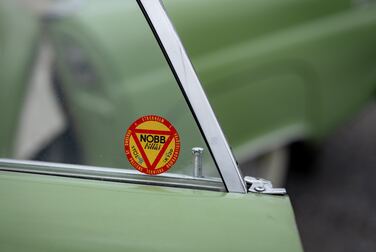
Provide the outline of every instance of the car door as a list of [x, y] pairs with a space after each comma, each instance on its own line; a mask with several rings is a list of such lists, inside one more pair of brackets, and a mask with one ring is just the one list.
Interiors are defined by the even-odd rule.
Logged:
[[[128, 5], [135, 19], [132, 24], [123, 30], [131, 36], [144, 31], [149, 32], [147, 49], [130, 53], [129, 61], [124, 70], [133, 77], [109, 92], [103, 79], [95, 79], [97, 66], [90, 65], [90, 58], [75, 44], [74, 33], [58, 40], [67, 45], [68, 50], [59, 52], [66, 55], [66, 62], [57, 62], [67, 73], [65, 78], [72, 78], [70, 85], [51, 87], [51, 83], [45, 85], [49, 90], [37, 90], [32, 86], [28, 86], [27, 97], [32, 93], [37, 102], [47, 95], [60, 107], [58, 117], [46, 112], [51, 105], [24, 108], [20, 121], [28, 126], [18, 126], [18, 141], [32, 146], [22, 159], [13, 154], [2, 155], [0, 161], [0, 250], [5, 251], [223, 251], [235, 250], [266, 251], [302, 251], [289, 198], [282, 190], [275, 189], [265, 180], [242, 177], [230, 149], [186, 53], [160, 2], [155, 0], [128, 1]], [[156, 74], [146, 72], [150, 52], [159, 56], [160, 72]], [[37, 125], [50, 124], [57, 118], [63, 118], [66, 127], [60, 131], [41, 129]], [[130, 99], [126, 101], [112, 100], [110, 94], [125, 91]], [[76, 158], [72, 160], [67, 153], [74, 147]], [[137, 70], [142, 76], [133, 76], [132, 72]], [[84, 139], [88, 146], [80, 143], [80, 139]], [[139, 69], [138, 64], [145, 65], [145, 69]]]

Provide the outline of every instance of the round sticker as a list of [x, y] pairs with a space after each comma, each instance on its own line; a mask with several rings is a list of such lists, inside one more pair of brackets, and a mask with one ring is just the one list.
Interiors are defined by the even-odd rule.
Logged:
[[180, 141], [179, 136], [175, 128], [169, 121], [162, 117], [154, 115], [148, 115], [140, 118], [131, 124], [126, 133], [124, 140], [124, 148], [127, 158], [132, 166], [143, 173], [151, 175], [156, 175], [167, 171], [174, 165], [178, 158], [180, 150]]

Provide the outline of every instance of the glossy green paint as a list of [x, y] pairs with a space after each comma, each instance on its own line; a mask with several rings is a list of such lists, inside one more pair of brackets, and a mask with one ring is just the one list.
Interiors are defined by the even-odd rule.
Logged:
[[302, 251], [296, 228], [293, 214], [288, 197], [284, 197], [237, 194], [125, 184], [47, 176], [0, 172], [0, 224], [0, 251], [7, 251], [109, 251], [174, 251], [274, 251], [287, 252]]
[[33, 57], [35, 54], [35, 49], [37, 42], [38, 28], [36, 18], [19, 6], [14, 1], [4, 0], [0, 2], [0, 83], [1, 87], [0, 94], [0, 115], [2, 116], [0, 126], [0, 156], [7, 156], [12, 155], [17, 125], [26, 88], [25, 83], [28, 83]]
[[[324, 1], [268, 0], [236, 1], [218, 0], [164, 0], [165, 6], [197, 70], [216, 113], [235, 152], [239, 156], [248, 144], [256, 141], [260, 143], [271, 134], [289, 139], [318, 140], [341, 123], [352, 116], [373, 97], [376, 85], [376, 6], [373, 0], [365, 7], [348, 0]], [[101, 146], [89, 144], [87, 131], [79, 128], [100, 117], [115, 120], [117, 115], [125, 110], [128, 115], [133, 116], [138, 97], [163, 88], [163, 83], [169, 81], [165, 69], [150, 52], [155, 49], [155, 42], [149, 43], [144, 31], [147, 27], [139, 18], [134, 30], [123, 31], [125, 24], [133, 23], [139, 11], [137, 6], [129, 6], [126, 1], [90, 1], [79, 11], [50, 26], [51, 35], [55, 40], [56, 50], [63, 55], [61, 41], [66, 37], [74, 40], [88, 55], [100, 77], [100, 91], [90, 90], [94, 95], [89, 98], [87, 90], [82, 90], [76, 86], [64, 64], [60, 62], [59, 73], [68, 96], [75, 97], [71, 104], [76, 114], [76, 123], [86, 149], [92, 154], [107, 152]], [[103, 131], [110, 132], [117, 130], [103, 122], [91, 124], [93, 132]], [[143, 87], [130, 92], [128, 87], [131, 82]], [[108, 110], [92, 108], [90, 104], [99, 104]], [[79, 106], [87, 108], [80, 112]]]

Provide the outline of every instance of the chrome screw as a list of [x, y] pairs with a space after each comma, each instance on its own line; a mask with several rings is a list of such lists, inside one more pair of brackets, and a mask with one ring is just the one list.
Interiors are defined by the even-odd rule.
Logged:
[[265, 191], [265, 188], [263, 186], [257, 186], [254, 188], [257, 192], [261, 192]]

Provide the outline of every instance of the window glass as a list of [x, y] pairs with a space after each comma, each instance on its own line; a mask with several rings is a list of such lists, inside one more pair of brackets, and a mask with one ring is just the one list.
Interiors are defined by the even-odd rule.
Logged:
[[221, 180], [213, 159], [187, 104], [145, 19], [135, 1], [114, 0], [108, 1], [90, 1], [24, 2], [2, 1], [0, 8], [7, 8], [16, 13], [27, 13], [16, 15], [17, 19], [8, 18], [6, 32], [9, 43], [5, 45], [7, 60], [1, 59], [2, 69], [9, 69], [1, 75], [0, 108], [0, 155], [2, 159], [35, 160], [48, 162], [105, 167], [135, 171], [145, 166], [148, 170], [163, 167], [165, 173], [193, 176], [195, 172], [193, 148], [198, 147], [203, 149], [203, 173], [194, 175]]

